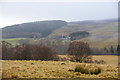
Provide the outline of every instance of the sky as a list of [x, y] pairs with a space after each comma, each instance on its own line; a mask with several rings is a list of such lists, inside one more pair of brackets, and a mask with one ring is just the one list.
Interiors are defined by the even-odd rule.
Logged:
[[23, 23], [28, 22], [38, 21], [47, 20], [64, 20], [69, 22], [74, 21], [92, 20], [97, 20], [108, 19], [117, 18], [118, 16], [118, 2], [94, 2], [96, 1], [90, 2], [14, 2], [10, 2], [6, 0], [6, 2], [1, 2], [0, 5], [0, 28], [11, 25]]

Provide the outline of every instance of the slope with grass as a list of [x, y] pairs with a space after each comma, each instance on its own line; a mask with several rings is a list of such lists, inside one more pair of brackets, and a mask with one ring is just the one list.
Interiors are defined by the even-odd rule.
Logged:
[[49, 37], [54, 37], [62, 35], [69, 36], [69, 34], [73, 33], [74, 32], [82, 31], [86, 31], [90, 33], [90, 36], [85, 38], [80, 39], [80, 41], [88, 42], [92, 48], [98, 48], [102, 49], [101, 48], [103, 49], [105, 47], [110, 47], [111, 45], [115, 47], [117, 46], [118, 42], [118, 24], [117, 20], [113, 19], [109, 20], [103, 20], [93, 21], [89, 21], [73, 22], [69, 23], [67, 26], [60, 28], [56, 30], [51, 34], [50, 33]]

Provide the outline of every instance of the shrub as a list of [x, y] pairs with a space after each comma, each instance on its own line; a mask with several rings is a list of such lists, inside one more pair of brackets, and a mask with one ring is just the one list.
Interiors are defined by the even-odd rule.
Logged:
[[82, 61], [85, 63], [94, 63], [92, 59], [92, 56], [89, 56]]
[[101, 64], [105, 64], [107, 63], [103, 60], [95, 60], [94, 63]]
[[11, 78], [14, 79], [19, 78], [19, 76], [17, 75], [11, 75]]
[[97, 67], [99, 66], [88, 64], [81, 64], [76, 66], [74, 71], [76, 72], [80, 72], [84, 74], [96, 74], [96, 75], [100, 73], [101, 73], [101, 68]]
[[66, 65], [66, 64], [62, 62], [61, 65]]

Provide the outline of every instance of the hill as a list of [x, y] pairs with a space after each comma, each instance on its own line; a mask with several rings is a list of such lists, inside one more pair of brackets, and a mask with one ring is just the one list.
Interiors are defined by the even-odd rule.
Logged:
[[[92, 35], [90, 36], [94, 36], [100, 34], [105, 34], [106, 36], [109, 35], [105, 33], [112, 33], [110, 34], [115, 33], [117, 33], [118, 29], [118, 28], [117, 24], [118, 26], [117, 20], [113, 19], [111, 20], [99, 20], [93, 21], [95, 20], [91, 21], [93, 20], [87, 21], [83, 21], [69, 22], [68, 25], [58, 29], [53, 32], [50, 36], [51, 37], [53, 37], [61, 35], [69, 35], [71, 33], [79, 31], [87, 31], [91, 33]], [[100, 36], [95, 36], [98, 37], [102, 37]]]
[[67, 22], [60, 20], [49, 20], [47, 21], [42, 21], [32, 22], [20, 24], [13, 25], [11, 26], [7, 26], [3, 28], [2, 29], [2, 37], [5, 38], [38, 38], [45, 37], [52, 33], [53, 31], [66, 25], [67, 25]]
[[6, 28], [2, 28], [3, 34], [3, 38], [40, 38], [42, 37], [50, 39], [60, 39], [62, 38], [58, 36], [64, 36], [65, 39], [72, 33], [76, 32], [85, 31], [89, 32], [91, 34], [88, 36], [83, 38], [77, 39], [86, 42], [88, 42], [92, 48], [99, 48], [110, 47], [111, 45], [115, 47], [118, 43], [118, 23], [117, 19], [109, 19], [107, 20], [94, 20], [80, 21], [68, 22], [60, 20], [56, 20], [42, 21], [27, 23], [20, 24], [4, 27]]
[[85, 21], [81, 21], [69, 22], [67, 26], [60, 28], [56, 30], [51, 34], [48, 36], [54, 38], [57, 36], [63, 35], [65, 36], [69, 36], [69, 34], [80, 31], [86, 31], [90, 33], [90, 35], [91, 36], [80, 39], [79, 40], [86, 42], [87, 42], [92, 46], [90, 47], [96, 48], [100, 48], [107, 47], [111, 45], [116, 46], [118, 43], [118, 23], [117, 19], [111, 19], [107, 20], [95, 20]]

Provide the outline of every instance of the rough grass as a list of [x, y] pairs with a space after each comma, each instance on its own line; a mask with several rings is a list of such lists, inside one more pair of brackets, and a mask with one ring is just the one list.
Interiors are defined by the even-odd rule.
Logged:
[[118, 38], [112, 38], [114, 37], [110, 38], [106, 38], [108, 39], [103, 38], [98, 40], [96, 39], [91, 39], [91, 37], [86, 37], [88, 38], [84, 38], [79, 41], [82, 41], [87, 42], [90, 46], [91, 48], [104, 49], [104, 47], [110, 48], [109, 47], [112, 45], [115, 49], [118, 43]]
[[[89, 65], [84, 63], [71, 62], [67, 61], [63, 62], [59, 61], [36, 61], [30, 60], [32, 61], [18, 60], [2, 60], [2, 77], [5, 78], [110, 78], [108, 77], [112, 78], [116, 78], [119, 76], [117, 76], [118, 71], [118, 67], [117, 66], [103, 65], [99, 65], [101, 64], [97, 65], [97, 66], [101, 68], [101, 73], [97, 74], [84, 74], [80, 72], [75, 72], [74, 70], [77, 65]], [[96, 66], [96, 64], [89, 64], [93, 66], [93, 67]]]
[[105, 61], [107, 65], [118, 66], [118, 56], [114, 55], [98, 55], [94, 56], [93, 54], [92, 59], [95, 60], [101, 60]]
[[[102, 60], [105, 61], [106, 66], [107, 65], [118, 66], [118, 56], [114, 55], [91, 55], [93, 61], [97, 60], [98, 61]], [[58, 55], [58, 56], [67, 60], [70, 60], [67, 55]]]

